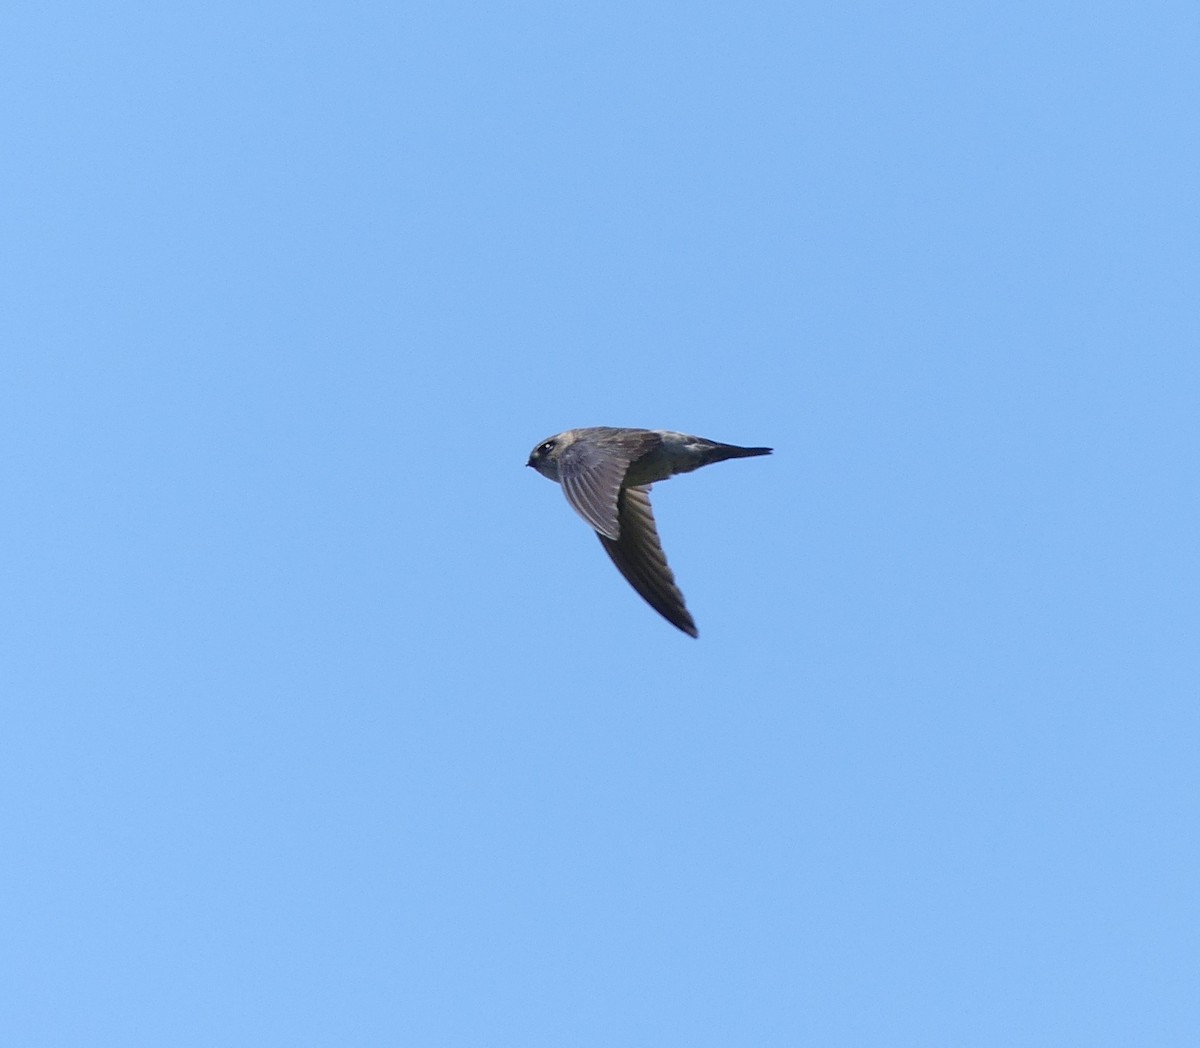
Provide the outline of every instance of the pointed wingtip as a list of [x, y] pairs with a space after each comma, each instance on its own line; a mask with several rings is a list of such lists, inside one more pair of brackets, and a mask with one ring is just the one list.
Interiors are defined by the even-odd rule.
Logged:
[[682, 632], [697, 640], [698, 638], [698, 629], [690, 614], [686, 608], [681, 608], [678, 616], [669, 616], [660, 611], [664, 618]]

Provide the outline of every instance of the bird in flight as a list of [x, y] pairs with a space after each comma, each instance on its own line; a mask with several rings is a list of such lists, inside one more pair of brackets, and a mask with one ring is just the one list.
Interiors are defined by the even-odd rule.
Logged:
[[604, 549], [628, 582], [658, 613], [683, 632], [697, 638], [698, 631], [662, 550], [649, 498], [651, 484], [722, 460], [767, 455], [774, 449], [726, 444], [672, 431], [606, 427], [570, 429], [540, 442], [532, 451], [526, 464], [561, 485], [568, 501], [596, 532]]

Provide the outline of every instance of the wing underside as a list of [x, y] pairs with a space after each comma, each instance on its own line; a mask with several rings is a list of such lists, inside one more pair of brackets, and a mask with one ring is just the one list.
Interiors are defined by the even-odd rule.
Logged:
[[620, 489], [616, 503], [619, 538], [614, 539], [598, 531], [600, 542], [616, 566], [637, 592], [661, 615], [679, 629], [693, 637], [698, 637], [698, 631], [668, 564], [660, 542], [649, 498], [650, 485]]
[[591, 439], [578, 440], [564, 451], [560, 460], [560, 478], [564, 493], [572, 506], [598, 533], [616, 541], [620, 534], [618, 498], [630, 465], [662, 441], [653, 431], [628, 431], [613, 430]]

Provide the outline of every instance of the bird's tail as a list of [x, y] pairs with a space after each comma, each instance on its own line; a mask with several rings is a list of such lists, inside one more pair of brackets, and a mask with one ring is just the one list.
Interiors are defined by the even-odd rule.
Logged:
[[723, 461], [728, 459], [753, 457], [771, 454], [774, 449], [766, 447], [744, 447], [716, 442], [711, 442], [711, 446], [707, 448], [705, 454], [706, 464]]

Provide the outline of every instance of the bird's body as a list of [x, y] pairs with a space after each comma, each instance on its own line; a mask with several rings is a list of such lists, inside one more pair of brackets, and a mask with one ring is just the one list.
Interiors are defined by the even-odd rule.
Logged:
[[530, 455], [527, 465], [562, 485], [568, 501], [596, 532], [607, 553], [637, 592], [673, 625], [694, 637], [699, 634], [663, 554], [648, 496], [652, 484], [724, 459], [769, 455], [771, 448], [733, 446], [674, 431], [608, 427], [571, 429], [541, 442]]

